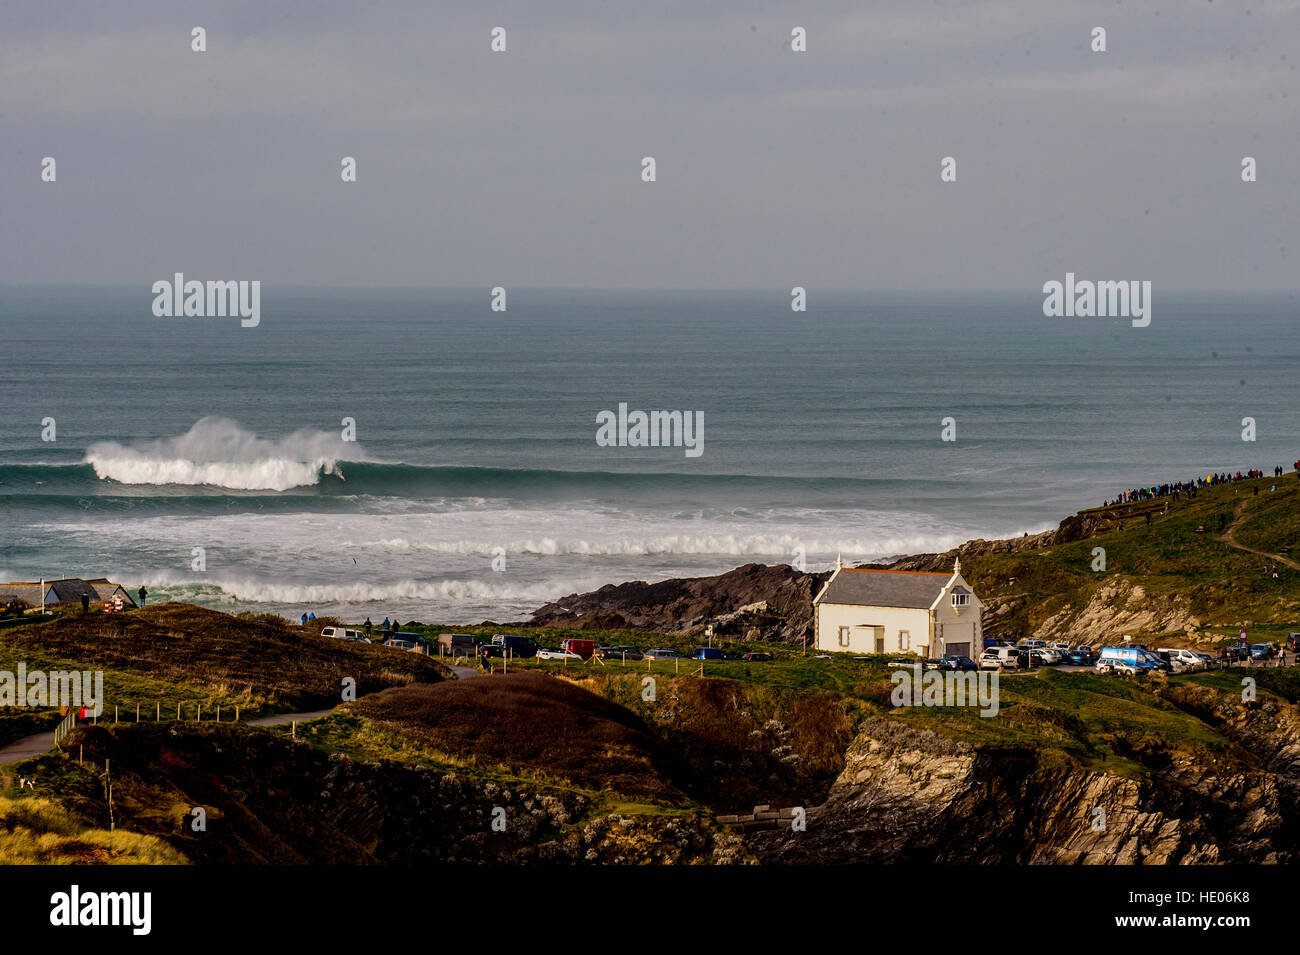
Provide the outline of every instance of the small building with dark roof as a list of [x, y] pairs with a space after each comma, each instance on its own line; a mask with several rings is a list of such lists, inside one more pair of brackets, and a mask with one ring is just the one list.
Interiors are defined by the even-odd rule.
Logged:
[[839, 566], [813, 601], [816, 630], [816, 648], [823, 652], [848, 652], [860, 654], [910, 654], [926, 658], [950, 654], [977, 658], [982, 647], [982, 614], [984, 606], [961, 575], [958, 560], [951, 573], [904, 571]]
[[105, 578], [87, 580], [76, 577], [44, 581], [44, 592], [40, 582], [18, 582], [0, 585], [0, 604], [4, 604], [15, 598], [22, 600], [30, 606], [40, 607], [43, 599], [46, 606], [62, 604], [80, 605], [84, 594], [92, 604], [112, 603], [115, 595], [120, 596], [124, 607], [133, 607], [137, 604], [128, 591], [120, 585]]

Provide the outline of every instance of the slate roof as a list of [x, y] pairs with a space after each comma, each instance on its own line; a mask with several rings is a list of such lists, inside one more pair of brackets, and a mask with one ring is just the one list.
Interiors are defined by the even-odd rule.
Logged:
[[105, 578], [97, 578], [89, 580], [76, 578], [46, 580], [44, 592], [39, 582], [14, 582], [0, 585], [0, 605], [16, 596], [33, 606], [40, 606], [43, 594], [54, 593], [46, 603], [80, 603], [82, 594], [88, 596], [91, 602], [96, 604], [111, 601], [116, 592], [121, 591], [124, 603], [135, 607], [136, 601], [124, 587]]
[[916, 572], [843, 568], [832, 580], [817, 602], [896, 608], [927, 609], [934, 603], [946, 581], [952, 577], [951, 573]]
[[70, 602], [79, 603], [83, 595], [88, 596], [91, 602], [99, 602], [101, 598], [93, 585], [85, 580], [73, 578], [53, 581], [47, 581], [47, 585], [54, 594], [55, 602]]
[[39, 583], [17, 582], [0, 584], [0, 606], [16, 599], [21, 600], [31, 606], [37, 607], [41, 606], [42, 589]]

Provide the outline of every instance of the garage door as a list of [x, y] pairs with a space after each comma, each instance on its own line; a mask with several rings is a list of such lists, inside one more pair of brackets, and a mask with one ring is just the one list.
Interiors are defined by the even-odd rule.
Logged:
[[945, 652], [950, 655], [957, 656], [957, 655], [970, 657], [970, 643], [945, 643], [946, 648]]

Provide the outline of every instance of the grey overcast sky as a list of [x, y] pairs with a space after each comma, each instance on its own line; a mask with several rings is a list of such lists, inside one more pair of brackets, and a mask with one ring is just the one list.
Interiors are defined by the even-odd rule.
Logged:
[[[1069, 270], [1082, 277], [1151, 279], [1158, 288], [1297, 288], [1300, 142], [1300, 4], [1259, 2], [1044, 0], [811, 0], [801, 2], [415, 2], [3, 1], [0, 16], [0, 282], [150, 282], [182, 270], [189, 278], [261, 279], [264, 284], [643, 287], [1035, 288]], [[340, 181], [341, 157], [357, 157], [359, 182]], [[939, 182], [941, 157], [957, 158], [957, 183]], [[1241, 182], [1241, 157], [1257, 158], [1259, 182]], [[206, 27], [208, 52], [190, 52], [191, 27]], [[57, 159], [57, 183], [40, 182], [41, 157]], [[792, 27], [807, 29], [808, 53], [790, 51]], [[491, 53], [489, 31], [507, 29], [508, 52]], [[658, 182], [640, 181], [640, 159], [657, 159]], [[1106, 27], [1108, 52], [1090, 51], [1092, 27]]]

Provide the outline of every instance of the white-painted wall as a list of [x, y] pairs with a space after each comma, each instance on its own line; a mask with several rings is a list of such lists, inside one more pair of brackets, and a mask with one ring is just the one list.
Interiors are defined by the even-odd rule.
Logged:
[[[936, 630], [936, 643], [935, 658], [947, 651], [946, 646], [957, 643], [970, 643], [968, 655], [976, 660], [982, 651], [982, 615], [984, 606], [970, 586], [961, 576], [957, 575], [955, 579], [949, 580], [933, 610]], [[954, 585], [961, 585], [972, 592], [968, 605], [963, 608], [953, 608], [951, 604], [951, 590]]]
[[[977, 659], [982, 649], [982, 616], [984, 605], [973, 592], [966, 608], [952, 608], [951, 589], [957, 585], [973, 590], [959, 573], [945, 582], [932, 609], [891, 608], [825, 603], [815, 604], [816, 649], [820, 652], [849, 652], [857, 654], [877, 653], [875, 627], [884, 627], [884, 653], [937, 657], [946, 652], [946, 645], [964, 643], [969, 644], [968, 655]], [[839, 643], [840, 627], [849, 627], [849, 646]], [[899, 631], [908, 631], [908, 647], [903, 647]]]
[[[876, 653], [876, 631], [868, 627], [884, 627], [884, 654], [927, 654], [932, 643], [929, 611], [922, 609], [888, 608], [822, 603], [817, 605], [816, 623], [817, 649], [821, 652], [850, 652], [858, 654]], [[840, 627], [849, 627], [849, 646], [842, 646], [839, 641]], [[908, 646], [904, 649], [900, 640], [900, 631], [908, 631]]]

